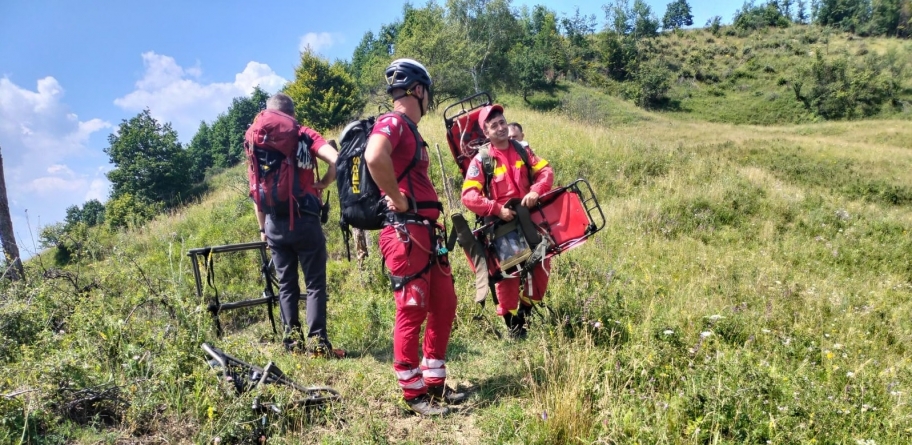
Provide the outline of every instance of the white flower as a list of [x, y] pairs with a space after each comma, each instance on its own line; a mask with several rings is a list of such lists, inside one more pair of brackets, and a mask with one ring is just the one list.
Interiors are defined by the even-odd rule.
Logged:
[[850, 371], [846, 373], [846, 377], [850, 378], [854, 378], [855, 377], [855, 373], [851, 371]]
[[770, 333], [771, 331], [771, 330], [764, 328], [761, 331], [761, 332], [766, 333]]
[[664, 336], [665, 335], [670, 335], [674, 334], [674, 331], [669, 329], [667, 329], [663, 331]]
[[713, 335], [714, 334], [710, 331], [703, 331], [705, 332], [701, 332], [700, 337], [703, 339], [707, 338]]
[[845, 346], [839, 343], [835, 343], [833, 346], [834, 349], [839, 350], [843, 348]]
[[709, 319], [715, 321], [720, 319], [724, 317], [718, 314], [715, 314], [708, 317]]

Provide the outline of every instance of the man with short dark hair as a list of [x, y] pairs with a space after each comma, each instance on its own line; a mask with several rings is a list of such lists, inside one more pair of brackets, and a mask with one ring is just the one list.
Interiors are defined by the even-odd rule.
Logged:
[[513, 122], [508, 125], [508, 138], [516, 141], [520, 143], [524, 147], [528, 147], [529, 143], [524, 140], [524, 135], [522, 126], [518, 122]]
[[[494, 167], [490, 177], [486, 177], [481, 151], [470, 163], [462, 189], [462, 201], [468, 209], [482, 217], [496, 217], [503, 221], [511, 221], [517, 214], [510, 205], [512, 200], [529, 209], [537, 205], [539, 197], [550, 190], [553, 184], [553, 172], [547, 161], [535, 155], [529, 146], [522, 147], [527, 154], [528, 164], [520, 155], [510, 138], [508, 125], [503, 113], [503, 106], [494, 104], [480, 110], [478, 122], [484, 134], [489, 140], [488, 154], [493, 160]], [[539, 264], [532, 266], [531, 278], [526, 280], [524, 293], [520, 296], [520, 278], [508, 277], [494, 284], [498, 302], [497, 313], [503, 317], [512, 337], [524, 338], [526, 334], [525, 316], [530, 312], [533, 302], [542, 300], [547, 288], [551, 260], [546, 259]]]
[[[411, 410], [422, 415], [433, 416], [446, 414], [449, 410], [438, 402], [459, 403], [466, 397], [446, 385], [446, 354], [457, 304], [456, 294], [446, 251], [442, 246], [442, 226], [437, 223], [442, 207], [428, 173], [429, 159], [426, 145], [415, 127], [431, 104], [431, 77], [423, 65], [413, 59], [397, 59], [386, 68], [387, 90], [394, 102], [394, 111], [377, 118], [365, 151], [365, 158], [372, 178], [383, 193], [388, 210], [387, 221], [379, 236], [379, 247], [393, 282], [396, 311], [393, 339], [393, 366], [406, 403]], [[419, 343], [422, 325], [426, 321], [422, 351], [424, 356], [419, 360]]]
[[[321, 192], [335, 180], [337, 151], [317, 132], [305, 126], [300, 126], [299, 137], [305, 136], [312, 141], [307, 155], [308, 161], [303, 164], [299, 156], [297, 173], [307, 196], [294, 204], [293, 226], [291, 214], [265, 213], [254, 205], [262, 241], [268, 243], [277, 275], [279, 287], [279, 303], [284, 326], [283, 346], [290, 352], [307, 351], [314, 357], [342, 358], [344, 350], [334, 350], [329, 340], [326, 325], [326, 307], [327, 303], [326, 268], [327, 257], [326, 242], [320, 222]], [[275, 110], [295, 118], [294, 104], [291, 98], [279, 92], [267, 100], [267, 110]], [[307, 336], [303, 334], [299, 316], [299, 302], [301, 295], [298, 271], [299, 263], [303, 273], [306, 285], [306, 319], [308, 327]], [[315, 157], [328, 163], [327, 171], [319, 181], [315, 181], [314, 168], [317, 162]]]

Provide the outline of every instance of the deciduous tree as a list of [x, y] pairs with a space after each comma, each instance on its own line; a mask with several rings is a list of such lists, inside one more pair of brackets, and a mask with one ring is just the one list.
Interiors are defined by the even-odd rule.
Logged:
[[169, 123], [161, 124], [152, 116], [148, 108], [129, 120], [123, 120], [116, 132], [109, 135], [108, 140], [110, 146], [104, 149], [114, 167], [107, 175], [112, 184], [112, 197], [116, 198], [128, 193], [139, 199], [155, 203], [169, 204], [190, 186], [189, 165], [187, 156], [178, 140], [178, 136]]
[[663, 18], [663, 28], [667, 30], [670, 29], [679, 29], [683, 27], [693, 25], [693, 18], [690, 5], [688, 4], [687, 0], [676, 0], [668, 4], [666, 12]]
[[300, 63], [295, 70], [295, 78], [284, 87], [283, 92], [294, 100], [296, 117], [299, 121], [319, 131], [325, 131], [347, 123], [361, 112], [365, 104], [357, 85], [345, 67], [341, 62], [330, 63], [314, 53], [310, 48], [300, 53]]

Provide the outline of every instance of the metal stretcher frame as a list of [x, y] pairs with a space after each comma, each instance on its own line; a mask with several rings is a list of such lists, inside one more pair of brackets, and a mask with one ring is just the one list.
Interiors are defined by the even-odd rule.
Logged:
[[197, 294], [200, 299], [204, 299], [203, 285], [198, 259], [203, 258], [207, 266], [207, 279], [211, 286], [214, 279], [212, 275], [212, 254], [250, 250], [258, 250], [261, 261], [261, 275], [264, 285], [263, 296], [259, 298], [223, 303], [219, 300], [217, 289], [212, 298], [208, 301], [207, 308], [214, 320], [218, 337], [223, 336], [223, 330], [218, 315], [223, 311], [260, 305], [267, 304], [267, 314], [273, 329], [273, 333], [277, 334], [273, 312], [278, 300], [273, 287], [278, 284], [266, 250], [267, 246], [265, 242], [254, 242], [228, 245], [206, 247], [190, 249], [187, 254], [191, 259]]

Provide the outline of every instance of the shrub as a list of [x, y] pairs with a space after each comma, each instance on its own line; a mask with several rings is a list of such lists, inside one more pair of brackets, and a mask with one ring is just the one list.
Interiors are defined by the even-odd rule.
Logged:
[[789, 19], [779, 10], [778, 2], [772, 1], [764, 5], [756, 6], [751, 3], [746, 3], [741, 9], [736, 12], [735, 18], [733, 23], [734, 27], [743, 30], [755, 30], [766, 27], [788, 27], [790, 23]]
[[159, 206], [145, 201], [136, 197], [129, 193], [126, 193], [118, 197], [111, 199], [106, 207], [105, 214], [105, 219], [108, 225], [113, 229], [122, 228], [130, 226], [137, 225], [150, 219], [160, 211]]
[[891, 80], [889, 74], [884, 72], [889, 70], [890, 63], [875, 55], [868, 56], [862, 64], [852, 65], [847, 57], [842, 57], [831, 62], [826, 60], [818, 53], [815, 61], [802, 77], [809, 85], [807, 92], [802, 89], [804, 82], [800, 80], [792, 83], [796, 98], [804, 103], [807, 108], [825, 119], [840, 119], [872, 116], [879, 112], [882, 106], [896, 96], [899, 87], [897, 82]]
[[670, 87], [671, 72], [661, 61], [655, 60], [650, 60], [640, 65], [634, 75], [634, 81], [628, 86], [627, 93], [628, 97], [632, 99], [640, 106], [644, 108], [652, 108], [667, 99], [667, 93]]

